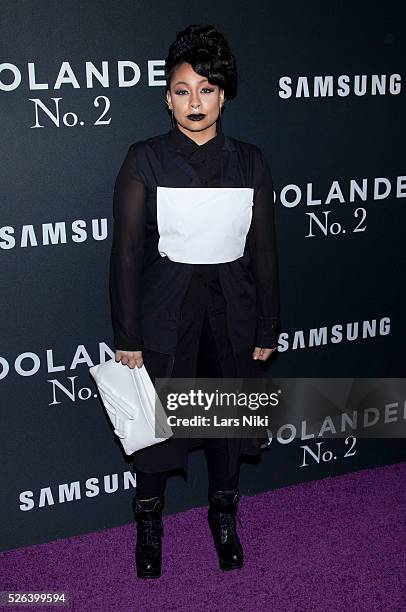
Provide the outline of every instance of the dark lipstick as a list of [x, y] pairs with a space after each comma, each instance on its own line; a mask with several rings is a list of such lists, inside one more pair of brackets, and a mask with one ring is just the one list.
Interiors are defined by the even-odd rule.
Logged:
[[202, 120], [205, 116], [205, 114], [191, 114], [187, 116], [187, 118], [194, 121], [198, 121]]

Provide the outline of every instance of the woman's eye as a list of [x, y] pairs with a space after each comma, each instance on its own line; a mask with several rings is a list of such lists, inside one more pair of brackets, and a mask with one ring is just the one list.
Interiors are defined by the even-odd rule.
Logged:
[[[189, 92], [186, 90], [176, 90], [175, 93], [177, 95], [182, 95]], [[202, 91], [204, 92], [208, 92], [210, 93], [214, 91], [214, 89], [210, 88], [203, 88]]]

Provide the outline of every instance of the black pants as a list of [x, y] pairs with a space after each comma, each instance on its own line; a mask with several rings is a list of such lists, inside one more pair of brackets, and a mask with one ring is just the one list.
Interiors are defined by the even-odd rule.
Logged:
[[[236, 375], [235, 365], [230, 342], [227, 334], [226, 305], [213, 266], [206, 266], [195, 273], [182, 305], [182, 320], [178, 333], [178, 346], [171, 374], [173, 378], [187, 378], [192, 376], [212, 378], [231, 377]], [[239, 476], [239, 462], [230, 462], [231, 444], [230, 440], [218, 438], [204, 438], [202, 442], [208, 469], [209, 491], [237, 489]], [[161, 469], [144, 471], [140, 465], [136, 466], [134, 461], [134, 469], [136, 473], [136, 499], [144, 499], [163, 495], [169, 472]], [[150, 364], [162, 362], [165, 355], [148, 350], [145, 354]]]
[[[227, 447], [225, 439], [205, 438], [203, 442], [203, 446], [208, 468], [209, 486], [209, 491], [224, 490], [236, 490], [239, 478], [239, 468], [234, 474], [230, 475], [227, 471]], [[136, 475], [137, 482], [136, 493], [136, 499], [146, 499], [157, 496], [163, 496], [165, 492], [166, 483], [169, 472], [164, 471], [162, 472], [148, 473], [137, 470]]]
[[[228, 466], [228, 454], [229, 450], [226, 438], [204, 438], [202, 442], [208, 470], [209, 491], [224, 490], [237, 490], [239, 478], [239, 465], [235, 473], [230, 473]], [[220, 377], [224, 375], [224, 366], [220, 361], [218, 347], [215, 341], [215, 332], [216, 328], [213, 317], [206, 317], [203, 322], [200, 338], [197, 370], [197, 374], [209, 377]], [[136, 468], [136, 499], [146, 499], [157, 496], [164, 496], [166, 484], [169, 473], [168, 471], [146, 472]], [[189, 359], [189, 353], [183, 354], [182, 358]], [[178, 371], [175, 365], [174, 374]], [[220, 322], [217, 315], [216, 323]]]

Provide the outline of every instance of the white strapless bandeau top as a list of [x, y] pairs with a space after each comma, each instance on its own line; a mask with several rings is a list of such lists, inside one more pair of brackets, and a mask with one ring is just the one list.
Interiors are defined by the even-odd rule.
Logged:
[[157, 186], [157, 217], [159, 237], [158, 248], [160, 255], [176, 262], [192, 264], [207, 264], [231, 262], [243, 256], [247, 234], [251, 225], [254, 188], [212, 187], [199, 187], [177, 188]]

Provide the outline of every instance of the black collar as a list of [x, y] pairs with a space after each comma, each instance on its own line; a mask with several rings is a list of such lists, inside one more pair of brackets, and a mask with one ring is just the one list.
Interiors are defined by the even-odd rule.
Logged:
[[217, 126], [217, 134], [212, 138], [202, 145], [199, 145], [185, 134], [175, 125], [169, 133], [172, 142], [176, 150], [181, 153], [188, 156], [194, 155], [198, 151], [207, 155], [208, 153], [211, 157], [215, 157], [217, 158], [221, 156], [221, 151], [223, 147], [225, 139], [221, 127]]

